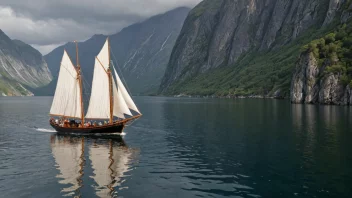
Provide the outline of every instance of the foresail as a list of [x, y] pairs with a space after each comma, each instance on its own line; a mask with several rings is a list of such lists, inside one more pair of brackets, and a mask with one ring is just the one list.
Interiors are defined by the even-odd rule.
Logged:
[[81, 101], [80, 89], [77, 72], [68, 55], [65, 50], [63, 56], [61, 63], [60, 70], [55, 93], [50, 112], [51, 115], [68, 117], [75, 118], [81, 118], [81, 105], [80, 101]]
[[137, 112], [137, 113], [141, 114], [131, 97], [127, 91], [115, 69], [114, 67], [114, 72], [116, 77], [118, 89], [121, 93], [123, 98], [129, 109], [130, 109]]
[[105, 68], [101, 63], [99, 57], [97, 57], [95, 61], [94, 71], [93, 78], [91, 94], [89, 105], [87, 113], [86, 118], [91, 119], [109, 119], [110, 117], [110, 102], [109, 85], [109, 81]]
[[114, 107], [113, 115], [120, 118], [125, 118], [124, 114], [126, 114], [132, 116], [132, 114], [127, 105], [122, 95], [120, 90], [117, 89], [115, 80], [113, 80], [113, 90], [114, 104], [113, 108]]

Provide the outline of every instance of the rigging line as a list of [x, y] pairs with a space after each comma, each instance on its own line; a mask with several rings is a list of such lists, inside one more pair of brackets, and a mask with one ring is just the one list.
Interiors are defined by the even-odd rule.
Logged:
[[80, 75], [81, 73], [82, 85], [88, 85], [87, 87], [90, 88], [89, 84], [87, 82], [85, 76], [82, 71], [81, 71]]
[[[116, 58], [111, 48], [110, 49], [110, 50], [116, 64], [116, 67], [119, 73], [120, 73], [120, 77], [121, 77], [124, 84], [130, 96], [132, 96], [131, 92], [129, 88], [123, 75], [122, 70], [118, 67], [118, 63]], [[112, 64], [115, 69], [114, 65], [114, 63]]]
[[91, 88], [91, 87], [87, 81], [84, 75], [83, 74], [82, 72], [81, 74], [83, 94], [81, 95], [83, 95], [84, 105], [88, 105], [89, 101], [90, 94]]
[[[82, 89], [85, 91], [83, 92], [85, 96], [85, 97], [89, 97], [90, 95], [90, 89], [86, 88]], [[90, 85], [86, 85], [88, 84], [86, 83], [82, 86], [86, 86], [85, 87]]]
[[[91, 90], [91, 86], [89, 85], [88, 80], [87, 82], [85, 78], [82, 74], [83, 79], [82, 77], [83, 83], [83, 84], [85, 91], [88, 91], [88, 95], [89, 94], [89, 90]], [[87, 94], [86, 92], [84, 93]]]
[[64, 68], [69, 74], [72, 78], [76, 79], [78, 78], [76, 78], [73, 76], [72, 76], [70, 71], [64, 66], [67, 66], [61, 63], [60, 65], [63, 66], [60, 68]]

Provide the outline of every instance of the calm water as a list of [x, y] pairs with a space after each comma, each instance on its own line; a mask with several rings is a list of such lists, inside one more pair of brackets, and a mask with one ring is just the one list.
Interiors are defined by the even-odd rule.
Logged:
[[145, 116], [126, 129], [123, 138], [117, 135], [109, 136], [60, 136], [53, 133], [48, 123], [48, 113], [52, 98], [40, 97], [33, 98], [0, 98], [0, 197], [60, 197], [64, 196], [99, 197], [275, 197], [352, 197], [352, 108], [331, 106], [291, 105], [286, 101], [268, 100], [186, 99], [142, 97], [135, 99]]

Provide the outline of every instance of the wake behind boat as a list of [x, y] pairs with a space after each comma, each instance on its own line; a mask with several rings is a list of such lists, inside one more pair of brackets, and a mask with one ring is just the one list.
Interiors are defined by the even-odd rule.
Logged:
[[[121, 133], [125, 126], [142, 116], [142, 115], [124, 86], [115, 69], [110, 58], [110, 47], [108, 38], [95, 60], [93, 79], [91, 93], [87, 112], [85, 115], [84, 108], [81, 68], [79, 64], [78, 50], [78, 46], [76, 42], [77, 67], [74, 66], [69, 56], [65, 50], [62, 58], [57, 85], [50, 112], [50, 124], [58, 133]], [[113, 75], [112, 70], [116, 76]]]

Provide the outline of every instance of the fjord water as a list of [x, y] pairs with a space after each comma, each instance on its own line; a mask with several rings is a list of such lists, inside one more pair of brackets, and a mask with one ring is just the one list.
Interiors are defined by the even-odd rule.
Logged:
[[0, 98], [0, 197], [60, 197], [64, 196], [99, 197], [352, 197], [352, 108], [335, 106], [293, 105], [284, 100], [244, 99], [205, 99], [140, 97], [136, 98], [136, 102], [143, 113], [143, 117], [125, 130], [125, 136], [61, 136], [54, 133], [48, 124], [48, 113], [51, 103], [52, 97]]

